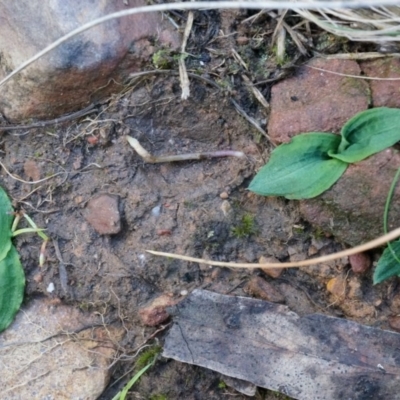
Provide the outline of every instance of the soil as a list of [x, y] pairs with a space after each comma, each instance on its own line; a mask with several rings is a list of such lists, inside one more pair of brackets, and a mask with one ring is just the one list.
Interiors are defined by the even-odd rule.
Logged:
[[[340, 275], [353, 276], [346, 261], [303, 270], [289, 269], [277, 279], [268, 278], [262, 271], [229, 270], [151, 256], [144, 251], [151, 249], [227, 261], [257, 262], [262, 255], [284, 261], [314, 254], [317, 245], [319, 254], [340, 250], [342, 246], [300, 219], [296, 202], [256, 196], [246, 190], [250, 180], [272, 149], [271, 144], [235, 110], [230, 101], [232, 97], [264, 128], [268, 113], [256, 100], [240, 78], [242, 73], [249, 73], [253, 81], [281, 79], [293, 66], [292, 62], [280, 66], [267, 53], [275, 22], [265, 17], [253, 24], [239, 24], [249, 14], [237, 11], [215, 13], [196, 13], [196, 23], [188, 52], [196, 56], [187, 59], [189, 69], [202, 68], [203, 75], [219, 84], [225, 90], [219, 90], [201, 80], [191, 80], [191, 97], [182, 102], [178, 76], [167, 73], [144, 76], [126, 86], [123, 93], [98, 106], [98, 111], [82, 120], [48, 128], [4, 134], [1, 142], [2, 162], [14, 178], [1, 169], [1, 183], [11, 196], [17, 208], [23, 208], [39, 227], [45, 227], [49, 236], [57, 240], [66, 266], [67, 280], [63, 276], [52, 243], [48, 245], [45, 266], [39, 269], [38, 258], [41, 241], [35, 234], [17, 237], [16, 242], [26, 273], [27, 282], [25, 302], [36, 296], [52, 296], [83, 310], [101, 314], [106, 322], [123, 326], [127, 333], [120, 344], [121, 354], [129, 354], [158, 328], [143, 328], [137, 309], [162, 293], [171, 293], [178, 298], [186, 291], [202, 288], [220, 293], [246, 296], [243, 287], [252, 275], [259, 275], [270, 281], [285, 297], [287, 305], [300, 315], [316, 312], [345, 317], [347, 312], [333, 301], [325, 286], [330, 278]], [[211, 371], [161, 358], [134, 388], [131, 399], [167, 398], [172, 399], [215, 399], [248, 398], [223, 385], [223, 377]], [[84, 218], [85, 208], [89, 200], [103, 193], [118, 195], [122, 226], [120, 233], [111, 236], [98, 234]], [[136, 137], [149, 152], [156, 155], [231, 149], [244, 151], [246, 160], [233, 157], [165, 164], [146, 164], [126, 142], [126, 134]], [[385, 302], [378, 303], [393, 287], [373, 288], [369, 274], [361, 280], [362, 293], [350, 300], [357, 305], [372, 305], [373, 313], [348, 314], [352, 320], [381, 327], [389, 311]], [[115, 365], [110, 388], [101, 397], [108, 400], [127, 381], [118, 379], [131, 369], [135, 358], [125, 359]], [[256, 399], [281, 399], [285, 396], [259, 389]], [[248, 72], [232, 56], [232, 45], [252, 68]], [[46, 180], [36, 184], [23, 183], [15, 178], [29, 179], [38, 175]], [[234, 37], [248, 37], [249, 45], [239, 47]], [[258, 87], [267, 99], [272, 81]], [[288, 53], [298, 58], [294, 44], [289, 41]], [[251, 229], [243, 229], [243, 218], [251, 221]], [[221, 39], [216, 36], [221, 28], [226, 35], [238, 33]], [[54, 293], [46, 292], [50, 283], [55, 285]], [[162, 343], [164, 331], [156, 337]]]

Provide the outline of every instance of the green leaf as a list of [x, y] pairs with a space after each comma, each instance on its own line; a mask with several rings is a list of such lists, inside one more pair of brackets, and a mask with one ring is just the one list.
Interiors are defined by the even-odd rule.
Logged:
[[289, 199], [303, 199], [315, 197], [327, 190], [337, 181], [347, 168], [348, 164], [328, 156], [328, 151], [335, 151], [338, 147], [342, 138], [337, 135], [326, 133], [313, 132], [299, 135], [294, 137], [290, 143], [281, 145], [275, 149], [271, 155], [269, 162], [259, 171], [249, 186], [249, 190], [258, 194], [266, 196], [283, 196]]
[[4, 259], [8, 253], [11, 247], [11, 237], [12, 233], [11, 230], [12, 222], [14, 218], [12, 205], [10, 200], [5, 191], [0, 186], [0, 261]]
[[341, 132], [342, 136], [342, 140], [337, 152], [330, 151], [329, 155], [337, 159], [348, 163], [352, 163], [360, 161], [393, 145], [400, 140], [400, 109], [396, 109], [381, 107], [367, 110], [356, 115], [345, 124]]
[[14, 246], [11, 247], [7, 255], [0, 263], [0, 332], [6, 329], [10, 325], [19, 309], [22, 304], [25, 284], [25, 278], [23, 269], [19, 259], [18, 253]]
[[396, 255], [400, 255], [400, 240], [391, 243], [391, 246], [386, 248], [383, 253], [379, 260], [376, 268], [373, 275], [373, 283], [376, 284], [381, 282], [393, 276], [400, 275], [400, 263], [394, 258], [393, 251]]

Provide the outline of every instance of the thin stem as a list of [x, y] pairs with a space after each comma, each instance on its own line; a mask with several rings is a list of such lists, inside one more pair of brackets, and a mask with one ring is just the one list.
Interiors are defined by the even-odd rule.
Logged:
[[[383, 223], [384, 233], [387, 234], [388, 230], [388, 217], [390, 208], [390, 204], [393, 196], [396, 185], [400, 176], [400, 168], [399, 168], [396, 173], [391, 184], [386, 201], [385, 206], [384, 212]], [[400, 260], [398, 256], [396, 254], [390, 242], [388, 242], [388, 247], [390, 250], [395, 260], [400, 264]]]
[[138, 140], [130, 136], [126, 136], [128, 142], [133, 149], [142, 157], [145, 162], [150, 163], [156, 163], [171, 162], [191, 160], [199, 160], [211, 158], [232, 156], [234, 157], [245, 158], [245, 154], [239, 151], [225, 150], [217, 151], [213, 152], [195, 153], [188, 153], [179, 155], [161, 156], [156, 156], [152, 155], [143, 148], [140, 144]]
[[371, 241], [356, 247], [339, 252], [313, 259], [310, 259], [302, 261], [285, 263], [259, 263], [261, 264], [245, 263], [221, 262], [179, 255], [172, 253], [159, 252], [150, 250], [145, 250], [149, 253], [154, 255], [167, 257], [170, 258], [216, 266], [235, 268], [247, 268], [251, 269], [260, 268], [289, 268], [309, 266], [337, 259], [359, 253], [381, 246], [394, 239], [400, 237], [400, 228], [397, 228], [389, 233]]

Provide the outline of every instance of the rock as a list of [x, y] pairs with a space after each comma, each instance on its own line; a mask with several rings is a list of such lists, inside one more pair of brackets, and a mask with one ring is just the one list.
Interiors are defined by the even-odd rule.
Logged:
[[[399, 81], [387, 80], [381, 80], [373, 79], [369, 81], [372, 97], [372, 103], [374, 107], [379, 107], [384, 106], [398, 108], [400, 107], [400, 102]], [[369, 77], [388, 78], [400, 78], [400, 60], [396, 58], [391, 58], [389, 57], [376, 60], [364, 61], [360, 62], [360, 66], [365, 75]]]
[[398, 332], [400, 332], [400, 316], [396, 315], [391, 315], [393, 316], [389, 316], [388, 319], [389, 326], [394, 330]]
[[99, 318], [84, 314], [75, 308], [63, 305], [48, 299], [46, 300], [34, 300], [18, 314], [12, 325], [0, 335], [0, 357], [3, 371], [0, 375], [0, 386], [3, 390], [1, 398], [5, 400], [26, 399], [82, 399], [93, 400], [99, 397], [107, 385], [111, 374], [109, 367], [113, 362], [116, 351], [114, 343], [122, 339], [123, 331], [117, 329], [112, 326], [95, 326], [101, 322]]
[[283, 295], [273, 286], [268, 282], [262, 278], [257, 276], [253, 276], [243, 289], [248, 294], [256, 297], [261, 299], [276, 303], [284, 303], [285, 299]]
[[361, 300], [363, 296], [362, 288], [361, 287], [362, 285], [359, 277], [358, 276], [354, 276], [349, 279], [348, 284], [348, 292], [347, 296], [349, 299], [356, 300]]
[[[17, 122], [31, 118], [48, 119], [77, 110], [107, 97], [114, 92], [120, 91], [123, 83], [131, 72], [140, 71], [155, 50], [152, 46], [151, 41], [156, 39], [160, 46], [172, 46], [177, 49], [180, 44], [178, 34], [164, 26], [161, 14], [153, 13], [145, 13], [108, 21], [74, 37], [37, 61], [1, 88], [0, 111], [11, 121]], [[147, 4], [145, 0], [131, 0], [128, 4], [119, 0], [97, 1], [95, 5], [89, 0], [81, 0], [78, 5], [67, 2], [46, 0], [35, 4], [29, 1], [10, 2], [2, 0], [0, 4], [0, 13], [2, 20], [0, 27], [0, 74], [1, 78], [57, 39], [85, 23], [110, 13]]]
[[[355, 246], [378, 237], [382, 234], [382, 219], [387, 196], [392, 180], [400, 163], [400, 155], [395, 149], [389, 148], [358, 163], [351, 164], [339, 180], [327, 191], [316, 198], [300, 201], [300, 211], [304, 218], [324, 231], [334, 235], [337, 239], [350, 245]], [[389, 230], [395, 229], [400, 218], [400, 202], [391, 202], [389, 217]], [[398, 198], [400, 194], [400, 186], [397, 185], [393, 198]]]
[[115, 195], [103, 194], [90, 200], [85, 211], [86, 211], [84, 215], [86, 219], [98, 233], [103, 235], [108, 234], [115, 234], [119, 233], [121, 229], [121, 225], [119, 209], [119, 197]]
[[271, 111], [268, 126], [268, 133], [276, 143], [288, 142], [295, 134], [314, 131], [327, 132], [339, 132], [345, 122], [359, 112], [367, 109], [369, 100], [369, 88], [367, 83], [360, 79], [337, 75], [310, 68], [316, 67], [344, 74], [359, 75], [361, 71], [357, 63], [351, 60], [333, 60], [315, 59], [308, 64], [297, 69], [294, 76], [278, 83], [272, 87], [271, 98]]
[[[282, 275], [281, 274], [284, 270], [284, 268], [260, 268], [265, 274], [275, 279]], [[262, 256], [258, 259], [260, 264], [267, 263], [279, 263], [279, 259], [278, 261], [275, 257], [266, 257]]]
[[164, 322], [169, 318], [169, 314], [166, 308], [177, 304], [178, 300], [167, 294], [164, 294], [156, 298], [146, 305], [139, 310], [139, 315], [141, 320], [144, 325], [149, 326], [156, 326]]
[[366, 253], [360, 253], [349, 256], [349, 261], [353, 272], [357, 274], [361, 274], [367, 271], [371, 267], [372, 263], [370, 256]]

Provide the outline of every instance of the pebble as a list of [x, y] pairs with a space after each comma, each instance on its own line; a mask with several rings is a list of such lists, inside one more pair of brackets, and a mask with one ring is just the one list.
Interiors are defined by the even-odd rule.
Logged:
[[53, 282], [50, 282], [46, 289], [46, 290], [48, 293], [52, 293], [55, 289], [55, 286]]
[[119, 196], [107, 194], [102, 194], [90, 200], [85, 210], [84, 217], [95, 230], [98, 233], [102, 235], [110, 235], [119, 233], [121, 229], [121, 223], [119, 209]]
[[349, 261], [353, 272], [357, 274], [361, 274], [366, 272], [371, 266], [372, 264], [370, 256], [366, 253], [360, 253], [349, 256]]
[[[284, 270], [284, 268], [260, 268], [265, 274], [275, 279], [279, 277], [282, 273]], [[278, 261], [275, 257], [266, 257], [262, 256], [258, 259], [260, 264], [267, 263], [279, 263], [279, 259]]]
[[232, 207], [228, 200], [224, 200], [222, 203], [220, 208], [226, 218], [232, 211]]
[[261, 299], [276, 303], [284, 303], [285, 299], [283, 295], [273, 286], [268, 282], [262, 278], [258, 276], [253, 276], [249, 281], [244, 288], [244, 291], [248, 294]]
[[225, 192], [220, 193], [220, 195], [219, 195], [221, 199], [226, 199], [230, 196], [229, 195], [228, 193], [224, 191]]
[[156, 326], [164, 322], [169, 318], [169, 314], [165, 308], [175, 305], [178, 301], [168, 294], [163, 294], [153, 300], [149, 303], [139, 309], [139, 316], [143, 325], [150, 326]]

